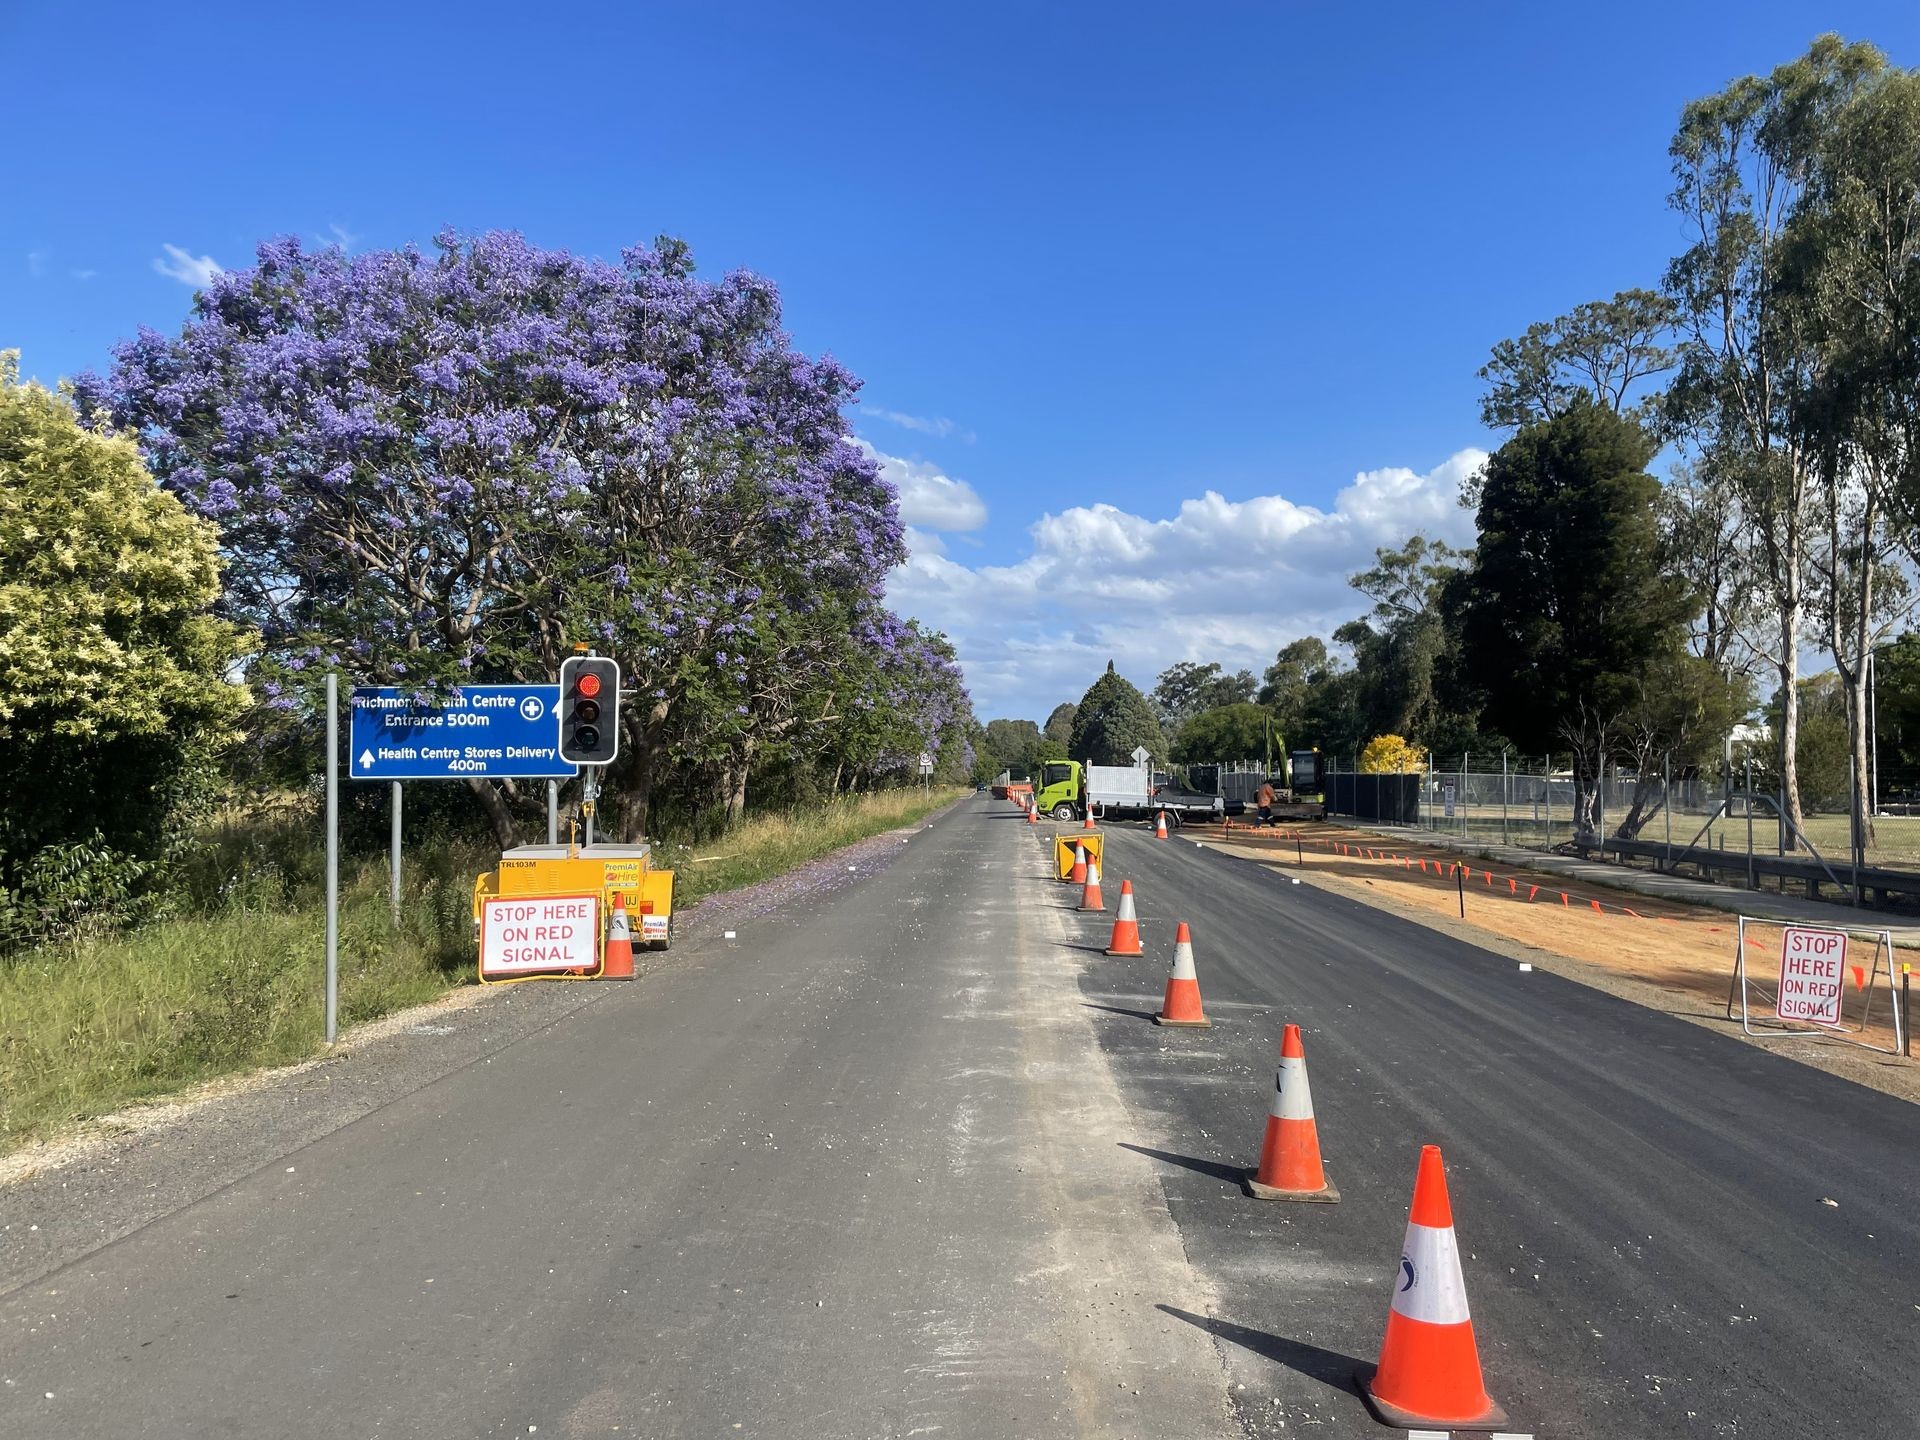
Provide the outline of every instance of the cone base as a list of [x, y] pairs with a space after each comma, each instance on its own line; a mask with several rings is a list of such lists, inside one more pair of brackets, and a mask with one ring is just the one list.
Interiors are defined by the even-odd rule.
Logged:
[[1117, 949], [1108, 947], [1103, 953], [1111, 957], [1136, 957], [1143, 956], [1145, 951], [1138, 944], [1132, 948]]
[[620, 974], [603, 974], [593, 978], [606, 981], [633, 981], [638, 977], [632, 972]]
[[1103, 903], [1101, 904], [1090, 905], [1083, 903], [1076, 907], [1076, 911], [1091, 913], [1097, 912], [1104, 913], [1107, 908]]
[[1503, 1429], [1510, 1421], [1503, 1407], [1490, 1402], [1488, 1410], [1469, 1418], [1424, 1416], [1405, 1410], [1381, 1400], [1373, 1394], [1370, 1386], [1378, 1367], [1366, 1364], [1355, 1372], [1364, 1404], [1379, 1422], [1389, 1427], [1401, 1429], [1445, 1429], [1470, 1432], [1485, 1432]]
[[1262, 1184], [1257, 1179], [1258, 1170], [1245, 1171], [1244, 1183], [1251, 1196], [1259, 1200], [1337, 1203], [1341, 1197], [1330, 1177], [1322, 1173], [1326, 1183], [1321, 1189], [1310, 1191], [1289, 1190]]
[[1163, 1014], [1156, 1014], [1153, 1018], [1154, 1024], [1168, 1027], [1179, 1028], [1212, 1028], [1212, 1021], [1204, 1016], [1198, 1019], [1178, 1019], [1170, 1018]]

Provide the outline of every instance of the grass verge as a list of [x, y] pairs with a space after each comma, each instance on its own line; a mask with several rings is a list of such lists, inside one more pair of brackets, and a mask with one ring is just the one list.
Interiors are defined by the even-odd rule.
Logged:
[[[322, 1046], [323, 924], [313, 866], [289, 883], [276, 870], [269, 885], [229, 830], [215, 843], [229, 872], [208, 912], [156, 921], [127, 933], [93, 936], [0, 959], [0, 1152], [125, 1105], [218, 1076], [307, 1058]], [[389, 913], [384, 858], [343, 868], [340, 952], [341, 1021], [344, 1028], [425, 1001], [473, 979], [470, 897], [473, 877], [495, 861], [486, 849], [440, 841], [409, 854], [400, 924]], [[949, 790], [881, 792], [790, 813], [754, 817], [723, 839], [698, 848], [664, 846], [661, 861], [676, 868], [676, 910], [703, 896], [755, 883], [864, 838], [917, 820], [962, 793]]]

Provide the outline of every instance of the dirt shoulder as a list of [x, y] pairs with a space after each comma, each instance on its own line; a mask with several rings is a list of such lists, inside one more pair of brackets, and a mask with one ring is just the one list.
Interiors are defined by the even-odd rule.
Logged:
[[[1635, 896], [1578, 893], [1561, 877], [1482, 861], [1361, 831], [1292, 827], [1261, 833], [1233, 831], [1193, 839], [1390, 911], [1435, 929], [1650, 1008], [1778, 1051], [1796, 1060], [1904, 1099], [1920, 1103], [1920, 1063], [1822, 1037], [1800, 1039], [1750, 1038], [1725, 1014], [1739, 933], [1735, 917], [1723, 912]], [[1779, 929], [1748, 927], [1748, 966], [1755, 979], [1766, 981], [1778, 969]], [[1863, 1040], [1884, 1050], [1892, 1046], [1891, 1009], [1883, 970]], [[1850, 1024], [1861, 1016], [1864, 995], [1849, 978], [1844, 1013]], [[1847, 960], [1864, 968], [1872, 963], [1871, 947], [1855, 942]], [[1465, 864], [1465, 919], [1460, 919], [1461, 877], [1454, 868]], [[1894, 958], [1896, 994], [1899, 964], [1913, 959], [1902, 950]]]

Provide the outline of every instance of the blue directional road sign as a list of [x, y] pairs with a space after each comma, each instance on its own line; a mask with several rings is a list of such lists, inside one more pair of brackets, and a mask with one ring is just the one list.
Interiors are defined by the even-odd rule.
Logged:
[[430, 698], [387, 687], [353, 687], [350, 697], [348, 773], [353, 779], [374, 781], [483, 778], [564, 778], [576, 775], [577, 767], [559, 758], [558, 685], [471, 685]]

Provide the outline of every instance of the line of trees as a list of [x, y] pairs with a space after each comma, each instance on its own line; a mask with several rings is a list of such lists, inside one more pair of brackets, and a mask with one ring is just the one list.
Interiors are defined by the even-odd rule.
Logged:
[[[1464, 552], [1418, 534], [1350, 579], [1372, 608], [1325, 639], [1305, 636], [1282, 647], [1262, 677], [1186, 661], [1162, 673], [1152, 695], [1177, 759], [1256, 757], [1268, 718], [1290, 744], [1353, 757], [1374, 737], [1394, 735], [1441, 756], [1516, 751], [1571, 767], [1589, 829], [1602, 765], [1634, 768], [1643, 785], [1618, 827], [1631, 835], [1660, 809], [1659, 756], [1674, 755], [1681, 768], [1712, 765], [1734, 724], [1758, 711], [1771, 723], [1772, 753], [1761, 757], [1796, 831], [1808, 799], [1847, 804], [1863, 839], [1870, 825], [1869, 687], [1877, 675], [1882, 721], [1896, 755], [1920, 762], [1920, 640], [1904, 635], [1920, 548], [1920, 72], [1894, 69], [1874, 47], [1824, 35], [1795, 61], [1685, 105], [1670, 148], [1673, 208], [1688, 239], [1655, 288], [1625, 288], [1498, 343], [1484, 368], [1483, 423], [1509, 435], [1462, 497], [1476, 511], [1477, 545]], [[1831, 673], [1802, 674], [1808, 652], [1831, 656]]]
[[[749, 272], [701, 279], [684, 244], [667, 238], [608, 263], [535, 247], [517, 234], [444, 235], [430, 247], [352, 254], [281, 239], [259, 246], [256, 265], [214, 277], [175, 336], [144, 329], [116, 349], [109, 371], [75, 376], [64, 399], [0, 371], [9, 423], [64, 435], [61, 449], [22, 439], [0, 454], [0, 527], [29, 561], [36, 531], [18, 514], [61, 485], [55, 511], [84, 530], [74, 547], [130, 557], [131, 575], [53, 560], [68, 606], [45, 603], [8, 556], [6, 595], [25, 589], [33, 616], [0, 610], [0, 655], [13, 655], [36, 624], [54, 654], [87, 657], [158, 621], [162, 571], [195, 630], [197, 675], [214, 677], [220, 724], [185, 725], [189, 698], [141, 697], [161, 718], [138, 734], [82, 731], [0, 662], [0, 750], [47, 773], [103, 773], [89, 746], [192, 733], [194, 753], [220, 751], [228, 778], [297, 783], [312, 771], [318, 688], [330, 668], [350, 682], [420, 687], [549, 680], [578, 641], [620, 658], [626, 677], [620, 758], [609, 774], [601, 813], [611, 835], [715, 827], [741, 815], [750, 794], [776, 802], [914, 780], [921, 750], [936, 755], [936, 779], [959, 780], [974, 766], [972, 709], [950, 644], [886, 608], [883, 579], [905, 556], [896, 493], [849, 437], [844, 413], [859, 383], [833, 359], [800, 353], [783, 330], [775, 287]], [[98, 805], [59, 813], [12, 786], [0, 813], [0, 888], [18, 893], [41, 851], [76, 838]], [[502, 845], [538, 824], [543, 787], [470, 780], [472, 801]], [[145, 864], [153, 847], [109, 816], [96, 847]], [[119, 613], [88, 619], [85, 591], [140, 589]], [[237, 728], [250, 744], [221, 749]]]

